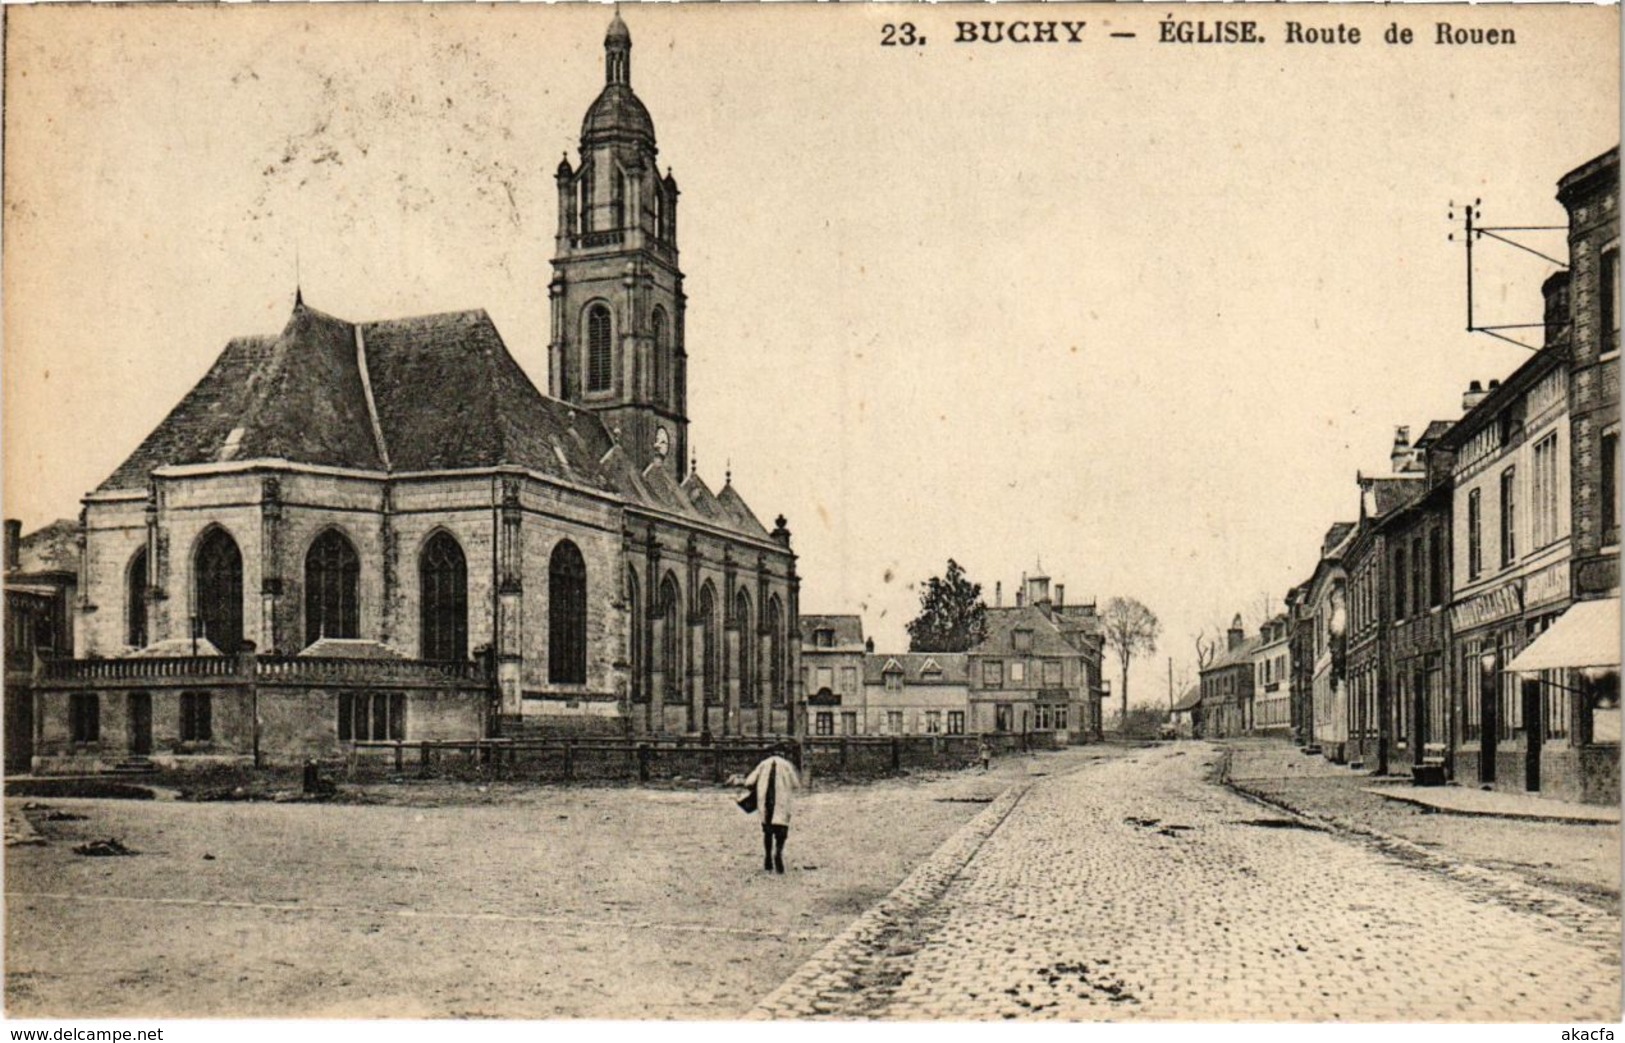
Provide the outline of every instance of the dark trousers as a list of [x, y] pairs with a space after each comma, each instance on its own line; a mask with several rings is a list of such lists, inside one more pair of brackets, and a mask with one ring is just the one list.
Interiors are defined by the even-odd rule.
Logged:
[[784, 872], [783, 861], [783, 851], [790, 827], [782, 825], [772, 825], [764, 823], [762, 827], [764, 851], [764, 869], [773, 869], [780, 873]]

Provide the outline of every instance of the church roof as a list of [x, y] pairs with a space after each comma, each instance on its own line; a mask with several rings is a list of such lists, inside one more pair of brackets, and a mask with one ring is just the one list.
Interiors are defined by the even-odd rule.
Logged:
[[261, 459], [380, 472], [403, 472], [518, 467], [681, 517], [761, 539], [769, 535], [737, 493], [690, 495], [661, 467], [639, 472], [595, 413], [542, 394], [514, 360], [486, 312], [476, 310], [355, 324], [318, 312], [299, 302], [282, 333], [274, 337], [244, 337], [231, 340], [205, 376], [97, 490], [145, 489], [152, 472], [159, 467]]
[[652, 149], [655, 143], [655, 132], [652, 118], [647, 109], [628, 84], [612, 83], [606, 86], [589, 108], [583, 120], [581, 136], [584, 146], [612, 136], [628, 135], [644, 139]]

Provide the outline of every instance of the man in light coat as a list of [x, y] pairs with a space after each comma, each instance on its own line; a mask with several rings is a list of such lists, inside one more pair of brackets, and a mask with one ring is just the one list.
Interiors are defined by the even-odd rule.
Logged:
[[781, 746], [773, 749], [744, 779], [744, 785], [755, 789], [763, 836], [764, 870], [784, 874], [783, 851], [788, 835], [795, 792], [801, 784], [794, 766], [784, 755], [787, 751]]

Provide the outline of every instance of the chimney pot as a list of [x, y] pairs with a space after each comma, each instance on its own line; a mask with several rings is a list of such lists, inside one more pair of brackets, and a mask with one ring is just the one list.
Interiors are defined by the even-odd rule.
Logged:
[[1055, 587], [1055, 603], [1057, 607], [1064, 607], [1064, 592], [1065, 588], [1064, 584], [1058, 583]]

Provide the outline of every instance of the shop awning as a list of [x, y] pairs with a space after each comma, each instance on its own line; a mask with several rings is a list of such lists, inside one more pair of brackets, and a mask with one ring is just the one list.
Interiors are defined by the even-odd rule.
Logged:
[[1513, 672], [1529, 672], [1553, 669], [1619, 666], [1621, 659], [1620, 603], [1615, 598], [1580, 602], [1573, 605], [1548, 629], [1513, 659], [1506, 668]]

